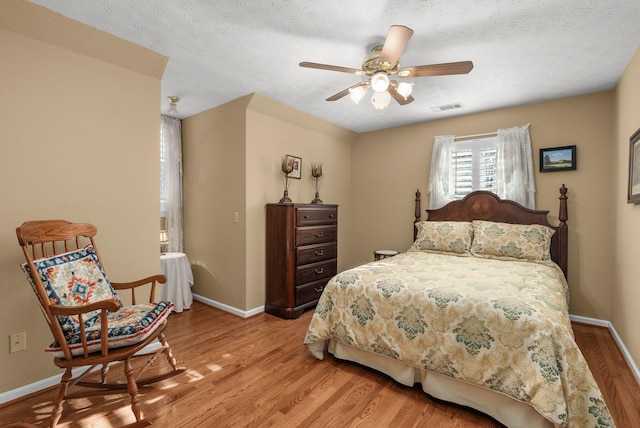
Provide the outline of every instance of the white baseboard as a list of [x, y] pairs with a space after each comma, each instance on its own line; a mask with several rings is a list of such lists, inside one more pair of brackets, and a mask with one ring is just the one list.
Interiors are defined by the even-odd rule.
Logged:
[[622, 353], [639, 383], [640, 383], [640, 371], [634, 361], [628, 350], [612, 324], [610, 321], [608, 321], [597, 319], [574, 315], [570, 315], [570, 320], [578, 322], [593, 325], [600, 326], [608, 328]]
[[[19, 387], [15, 389], [0, 393], [0, 404], [2, 404], [42, 390], [59, 384], [62, 374], [56, 375]], [[76, 376], [82, 373], [83, 368], [77, 368], [72, 370], [73, 376]]]
[[196, 300], [229, 313], [245, 318], [255, 315], [259, 313], [264, 312], [265, 307], [263, 306], [257, 307], [248, 311], [243, 311], [239, 309], [216, 301], [196, 294], [192, 294], [195, 301]]

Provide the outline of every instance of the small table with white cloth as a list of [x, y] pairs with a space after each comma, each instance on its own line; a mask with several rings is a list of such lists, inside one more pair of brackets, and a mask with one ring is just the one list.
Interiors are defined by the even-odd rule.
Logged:
[[160, 255], [162, 274], [166, 276], [167, 280], [166, 284], [160, 284], [161, 294], [161, 300], [174, 303], [174, 311], [179, 313], [185, 309], [189, 309], [193, 301], [193, 296], [191, 291], [191, 287], [194, 283], [194, 279], [191, 267], [188, 259], [185, 253], [170, 252]]

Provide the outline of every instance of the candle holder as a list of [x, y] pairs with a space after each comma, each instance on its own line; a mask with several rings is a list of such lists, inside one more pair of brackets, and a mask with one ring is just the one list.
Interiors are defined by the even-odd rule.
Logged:
[[278, 203], [292, 203], [292, 201], [288, 195], [289, 178], [289, 174], [293, 171], [294, 167], [294, 160], [290, 157], [286, 155], [282, 157], [282, 162], [281, 167], [282, 171], [285, 175], [285, 187], [283, 196]]
[[169, 240], [168, 235], [168, 231], [166, 230], [161, 230], [160, 233], [160, 249], [161, 255], [167, 254], [166, 253], [168, 249], [168, 242]]
[[315, 181], [315, 198], [311, 202], [311, 204], [322, 204], [323, 202], [319, 197], [319, 180], [323, 174], [322, 169], [322, 163], [311, 163], [311, 174]]

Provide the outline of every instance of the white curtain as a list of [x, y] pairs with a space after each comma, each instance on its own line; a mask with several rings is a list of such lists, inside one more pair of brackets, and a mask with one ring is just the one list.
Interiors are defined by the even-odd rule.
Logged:
[[[497, 130], [496, 160], [496, 194], [504, 199], [511, 199], [530, 209], [535, 209], [535, 190], [531, 144], [529, 133], [529, 124], [524, 126]], [[438, 208], [455, 199], [455, 187], [456, 179], [452, 159], [453, 148], [456, 143], [453, 135], [435, 136], [432, 155], [428, 190], [430, 194], [430, 209]]]
[[181, 123], [180, 119], [162, 115], [161, 120], [161, 153], [163, 160], [161, 164], [161, 181], [163, 188], [161, 195], [161, 217], [165, 217], [169, 240], [168, 247], [168, 252], [183, 252], [183, 224], [182, 201], [182, 156]]
[[535, 187], [531, 143], [529, 131], [529, 124], [523, 126], [506, 129], [498, 129], [497, 134], [496, 186], [496, 192], [501, 198], [513, 200], [530, 209], [535, 209]]
[[452, 165], [452, 150], [455, 139], [454, 135], [446, 135], [444, 136], [436, 136], [432, 152], [430, 172], [430, 182], [429, 186], [430, 198], [429, 208], [433, 209], [438, 208], [453, 200], [455, 192], [455, 177]]

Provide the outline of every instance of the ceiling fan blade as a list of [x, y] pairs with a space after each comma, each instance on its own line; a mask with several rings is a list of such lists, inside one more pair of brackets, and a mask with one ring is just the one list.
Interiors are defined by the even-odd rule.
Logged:
[[343, 90], [337, 93], [326, 99], [326, 101], [335, 101], [342, 98], [350, 93], [350, 90], [361, 86], [365, 86], [368, 85], [368, 81], [362, 81], [364, 82], [359, 82], [355, 84], [350, 87]]
[[394, 25], [390, 27], [380, 54], [379, 61], [383, 69], [391, 69], [395, 67], [409, 40], [413, 34], [413, 30], [405, 26], [398, 25]]
[[405, 78], [443, 75], [466, 74], [470, 72], [473, 68], [473, 63], [470, 61], [462, 61], [458, 62], [437, 64], [417, 66], [403, 68], [398, 71], [398, 76]]
[[405, 105], [410, 103], [414, 101], [414, 98], [410, 95], [406, 98], [399, 94], [394, 86], [390, 85], [387, 90], [395, 101], [397, 102], [401, 105]]
[[307, 68], [312, 68], [324, 70], [343, 72], [352, 74], [363, 75], [365, 74], [364, 70], [345, 67], [329, 65], [310, 62], [300, 62], [299, 66]]

